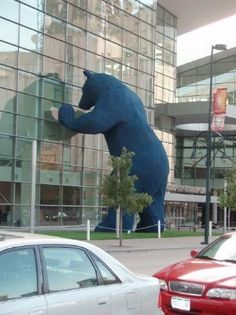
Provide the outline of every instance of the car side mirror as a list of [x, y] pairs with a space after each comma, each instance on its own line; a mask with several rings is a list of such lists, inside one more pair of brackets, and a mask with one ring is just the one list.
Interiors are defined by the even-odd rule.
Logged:
[[197, 249], [192, 249], [190, 252], [191, 257], [194, 258], [197, 254], [199, 250]]

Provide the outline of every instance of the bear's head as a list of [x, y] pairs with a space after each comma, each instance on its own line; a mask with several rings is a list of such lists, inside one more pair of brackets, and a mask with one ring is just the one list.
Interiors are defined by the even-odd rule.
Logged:
[[79, 103], [79, 107], [84, 110], [88, 110], [94, 106], [95, 106], [97, 101], [101, 96], [105, 96], [107, 92], [111, 90], [113, 91], [121, 88], [125, 88], [121, 81], [114, 77], [110, 75], [102, 73], [96, 73], [91, 71], [85, 70], [83, 72], [87, 78], [83, 86], [82, 91], [83, 93], [81, 99]]

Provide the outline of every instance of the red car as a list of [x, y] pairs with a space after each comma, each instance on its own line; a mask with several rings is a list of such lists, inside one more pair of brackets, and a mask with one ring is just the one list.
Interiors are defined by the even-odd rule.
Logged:
[[191, 253], [192, 258], [171, 265], [154, 274], [154, 277], [159, 279], [161, 286], [161, 291], [159, 303], [165, 315], [181, 314], [198, 315], [236, 315], [236, 232], [224, 234], [200, 251], [192, 250]]

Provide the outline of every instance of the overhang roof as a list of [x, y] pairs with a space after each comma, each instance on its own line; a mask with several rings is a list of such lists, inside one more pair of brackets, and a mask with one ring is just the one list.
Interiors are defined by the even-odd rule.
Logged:
[[165, 8], [172, 13], [177, 16], [178, 20], [178, 35], [186, 33], [203, 26], [209, 24], [236, 14], [236, 5], [235, 0], [196, 0], [157, 0], [157, 2]]
[[[202, 131], [206, 131], [208, 127], [209, 102], [183, 102], [181, 103], [156, 104], [156, 115], [160, 114], [164, 111], [166, 115], [173, 118], [175, 123], [173, 124], [175, 125], [174, 130], [176, 135], [181, 137], [194, 136], [198, 134]], [[225, 126], [224, 131], [221, 132], [222, 135], [235, 135], [236, 131], [236, 105], [227, 105], [227, 109], [225, 119]]]

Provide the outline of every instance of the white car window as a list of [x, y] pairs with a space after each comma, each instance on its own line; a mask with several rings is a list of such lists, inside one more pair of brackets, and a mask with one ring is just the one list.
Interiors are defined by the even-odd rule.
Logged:
[[107, 284], [111, 284], [120, 283], [121, 282], [107, 266], [105, 266], [103, 262], [98, 259], [98, 258], [93, 255], [93, 259], [95, 262], [100, 273], [104, 284], [109, 285]]
[[45, 263], [46, 267], [48, 280], [49, 292], [61, 291], [74, 289], [78, 289], [90, 287], [98, 285], [97, 275], [94, 267], [93, 266], [86, 253], [82, 250], [74, 248], [48, 247], [43, 249], [43, 254], [45, 259]]
[[0, 302], [2, 301], [35, 295], [37, 294], [37, 273], [35, 257], [34, 250], [29, 248], [30, 249], [17, 249], [9, 251], [4, 252], [0, 254]]

